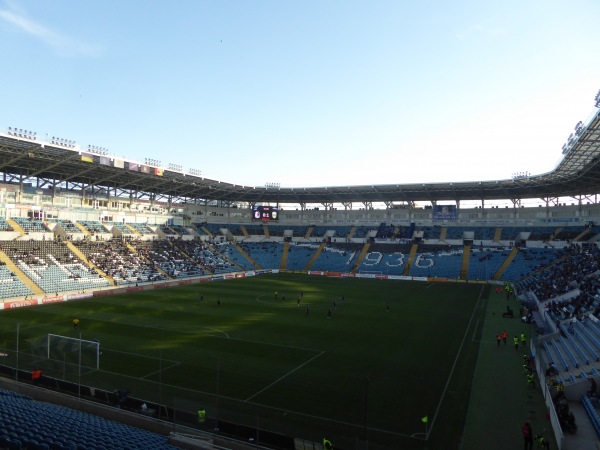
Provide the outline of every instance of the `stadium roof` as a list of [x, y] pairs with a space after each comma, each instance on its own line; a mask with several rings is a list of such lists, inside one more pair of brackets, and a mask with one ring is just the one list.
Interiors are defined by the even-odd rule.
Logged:
[[109, 191], [114, 196], [132, 195], [136, 198], [151, 198], [157, 200], [211, 201], [292, 204], [330, 204], [414, 202], [425, 201], [429, 202], [477, 200], [482, 201], [510, 199], [516, 201], [533, 198], [550, 199], [562, 197], [591, 196], [600, 193], [600, 109], [586, 125], [581, 124], [563, 150], [565, 156], [553, 171], [545, 174], [518, 177], [506, 180], [446, 183], [340, 186], [306, 188], [250, 187], [212, 180], [174, 170], [163, 169], [106, 155], [93, 153], [75, 146], [68, 147], [57, 142], [40, 142], [30, 135], [22, 135], [16, 130], [9, 130], [9, 134], [0, 134], [0, 172], [5, 183], [33, 183], [36, 188], [63, 187], [85, 189], [93, 188], [93, 192]]

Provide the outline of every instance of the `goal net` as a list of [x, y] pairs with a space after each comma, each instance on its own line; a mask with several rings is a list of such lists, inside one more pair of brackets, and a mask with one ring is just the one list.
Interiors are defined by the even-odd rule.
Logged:
[[47, 355], [48, 359], [61, 362], [68, 364], [81, 365], [81, 367], [89, 368], [99, 370], [100, 353], [99, 342], [52, 334], [48, 334], [47, 345]]

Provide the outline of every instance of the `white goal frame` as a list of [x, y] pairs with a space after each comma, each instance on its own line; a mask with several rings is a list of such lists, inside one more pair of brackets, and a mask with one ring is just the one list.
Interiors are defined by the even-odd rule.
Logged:
[[[74, 344], [74, 348], [71, 352], [77, 352], [77, 365], [83, 365], [81, 354], [84, 351], [89, 354], [90, 347], [94, 349], [95, 354], [93, 358], [95, 361], [95, 365], [85, 364], [85, 366], [99, 370], [100, 358], [100, 345], [98, 341], [93, 341], [67, 336], [48, 333], [47, 342], [47, 359], [53, 359], [51, 356], [52, 343], [53, 339], [56, 343], [57, 340]], [[89, 361], [91, 357], [87, 356], [86, 360]], [[64, 353], [64, 350], [57, 350], [60, 351]], [[83, 348], [83, 344], [85, 344], [85, 348]]]

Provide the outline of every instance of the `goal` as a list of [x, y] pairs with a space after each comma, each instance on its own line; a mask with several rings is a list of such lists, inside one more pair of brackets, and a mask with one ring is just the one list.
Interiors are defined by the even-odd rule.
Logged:
[[98, 341], [92, 341], [60, 335], [48, 334], [47, 343], [47, 355], [48, 359], [61, 362], [68, 364], [80, 365], [82, 367], [99, 370], [100, 354], [100, 346]]

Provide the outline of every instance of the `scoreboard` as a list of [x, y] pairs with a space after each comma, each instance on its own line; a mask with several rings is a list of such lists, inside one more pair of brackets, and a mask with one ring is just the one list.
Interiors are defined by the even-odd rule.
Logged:
[[271, 221], [277, 221], [279, 217], [278, 208], [271, 206], [252, 206], [252, 220]]

